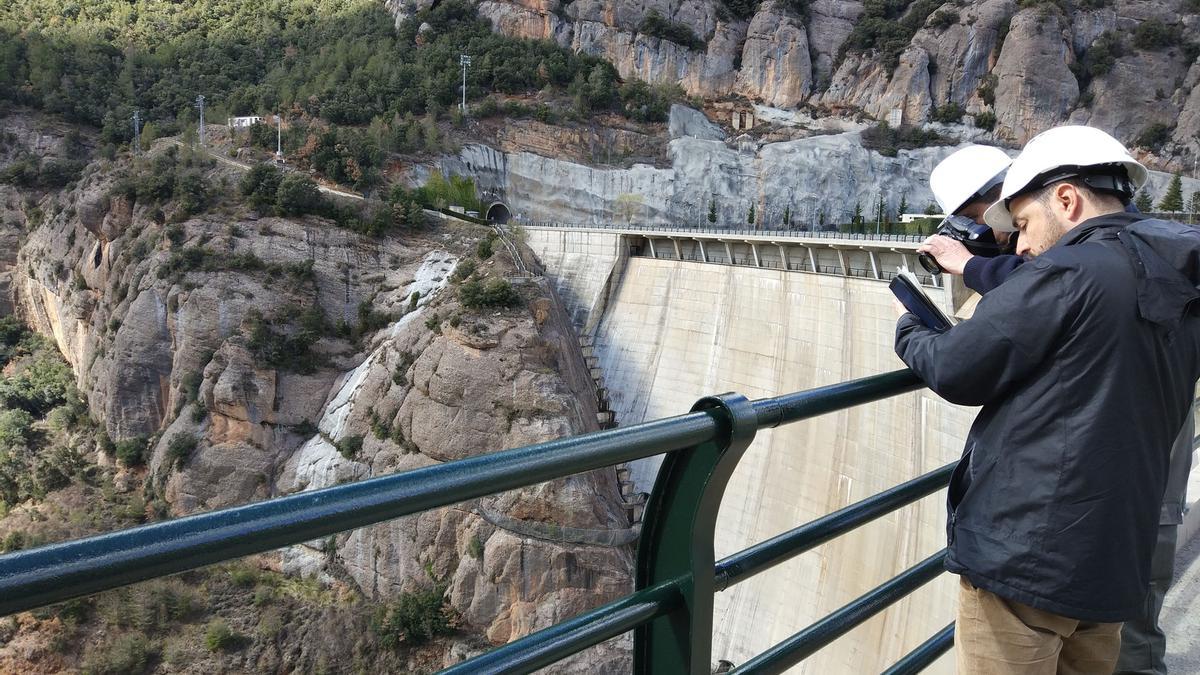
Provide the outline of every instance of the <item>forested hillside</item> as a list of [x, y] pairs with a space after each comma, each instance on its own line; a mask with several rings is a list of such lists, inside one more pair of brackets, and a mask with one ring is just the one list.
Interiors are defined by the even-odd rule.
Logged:
[[382, 152], [444, 149], [424, 130], [449, 113], [461, 96], [459, 54], [471, 54], [475, 58], [468, 72], [468, 99], [475, 102], [490, 94], [558, 93], [566, 104], [552, 108], [485, 100], [474, 113], [479, 116], [493, 115], [582, 118], [596, 111], [615, 110], [640, 120], [663, 120], [674, 87], [652, 88], [638, 81], [620, 82], [612, 65], [595, 57], [579, 55], [552, 43], [496, 35], [467, 1], [453, 0], [420, 12], [395, 26], [392, 16], [376, 0], [317, 0], [247, 3], [230, 0], [203, 0], [194, 3], [128, 2], [63, 3], [49, 0], [17, 0], [0, 5], [0, 99], [32, 106], [102, 128], [101, 142], [116, 146], [132, 139], [132, 112], [139, 109], [146, 124], [144, 140], [179, 133], [197, 120], [196, 96], [205, 95], [208, 122], [223, 122], [227, 115], [281, 113], [294, 123], [286, 141], [290, 153], [308, 144], [314, 122], [365, 127], [326, 138], [363, 171], [354, 176], [330, 175], [362, 187], [375, 183]]

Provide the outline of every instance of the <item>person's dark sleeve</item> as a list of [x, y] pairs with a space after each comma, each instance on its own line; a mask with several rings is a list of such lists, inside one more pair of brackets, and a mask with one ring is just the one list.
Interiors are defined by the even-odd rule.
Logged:
[[1015, 255], [1000, 255], [992, 257], [975, 256], [968, 260], [964, 267], [963, 279], [966, 286], [982, 295], [991, 291], [1004, 282], [1012, 272], [1026, 261], [1023, 257]]
[[1042, 367], [1064, 326], [1069, 325], [1075, 310], [1063, 299], [1063, 288], [1070, 288], [1064, 277], [1069, 271], [1049, 263], [1033, 262], [1022, 266], [1002, 285], [983, 296], [972, 317], [941, 333], [924, 327], [913, 314], [905, 314], [897, 323], [895, 352], [934, 392], [953, 403], [964, 405], [984, 405], [1003, 395], [1014, 385]]

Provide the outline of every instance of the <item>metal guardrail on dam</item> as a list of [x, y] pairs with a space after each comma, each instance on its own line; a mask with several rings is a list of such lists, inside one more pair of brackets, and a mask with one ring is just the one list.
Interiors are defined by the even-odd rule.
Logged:
[[[716, 562], [714, 536], [718, 509], [729, 478], [759, 429], [771, 428], [919, 389], [924, 385], [909, 371], [903, 370], [753, 402], [735, 393], [701, 399], [689, 414], [484, 455], [357, 482], [13, 553], [0, 556], [0, 616], [256, 553], [326, 537], [331, 534], [623, 462], [667, 453], [646, 509], [638, 554], [635, 593], [447, 669], [443, 673], [526, 673], [633, 629], [636, 673], [708, 675], [710, 667], [714, 594], [859, 526], [938, 491], [949, 482], [951, 464]], [[940, 574], [944, 549], [734, 670], [738, 673], [780, 673]], [[951, 625], [893, 665], [888, 673], [916, 673], [951, 647]]]

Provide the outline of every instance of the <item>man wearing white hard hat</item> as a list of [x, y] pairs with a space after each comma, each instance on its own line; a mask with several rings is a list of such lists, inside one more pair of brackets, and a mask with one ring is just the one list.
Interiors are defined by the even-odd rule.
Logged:
[[[982, 294], [996, 286], [1021, 263], [1021, 258], [1003, 254], [1007, 251], [1008, 232], [997, 236], [983, 221], [984, 210], [998, 198], [1006, 172], [1012, 161], [1004, 151], [991, 146], [971, 145], [954, 152], [939, 163], [931, 172], [929, 182], [935, 200], [948, 217], [938, 232], [925, 240], [917, 251], [933, 257], [942, 271], [964, 276], [964, 284]], [[955, 238], [940, 232], [948, 227], [958, 232]]]
[[1059, 127], [1033, 138], [1009, 167], [999, 198], [983, 215], [992, 229], [1021, 232], [1016, 252], [1031, 258], [981, 300], [972, 318], [940, 333], [906, 313], [897, 324], [896, 353], [938, 394], [955, 403], [982, 406], [948, 489], [948, 569], [961, 577], [956, 640], [959, 671], [965, 673], [1108, 673], [1116, 666], [1121, 623], [1143, 614], [1171, 446], [1190, 411], [1200, 358], [1200, 231], [1124, 211], [1125, 205], [1147, 173], [1111, 135], [1089, 127]]

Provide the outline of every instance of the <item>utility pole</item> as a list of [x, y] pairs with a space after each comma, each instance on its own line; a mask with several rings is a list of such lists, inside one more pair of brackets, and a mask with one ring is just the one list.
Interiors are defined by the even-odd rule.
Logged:
[[202, 95], [198, 95], [196, 101], [196, 106], [199, 111], [199, 142], [201, 147], [205, 146], [204, 110], [205, 97]]
[[136, 109], [133, 113], [133, 122], [134, 136], [133, 140], [134, 144], [134, 155], [141, 155], [140, 139], [140, 111]]
[[465, 117], [467, 111], [466, 102], [466, 93], [467, 89], [466, 76], [467, 68], [471, 63], [471, 57], [466, 54], [460, 54], [460, 64], [462, 68], [462, 88], [461, 111]]

